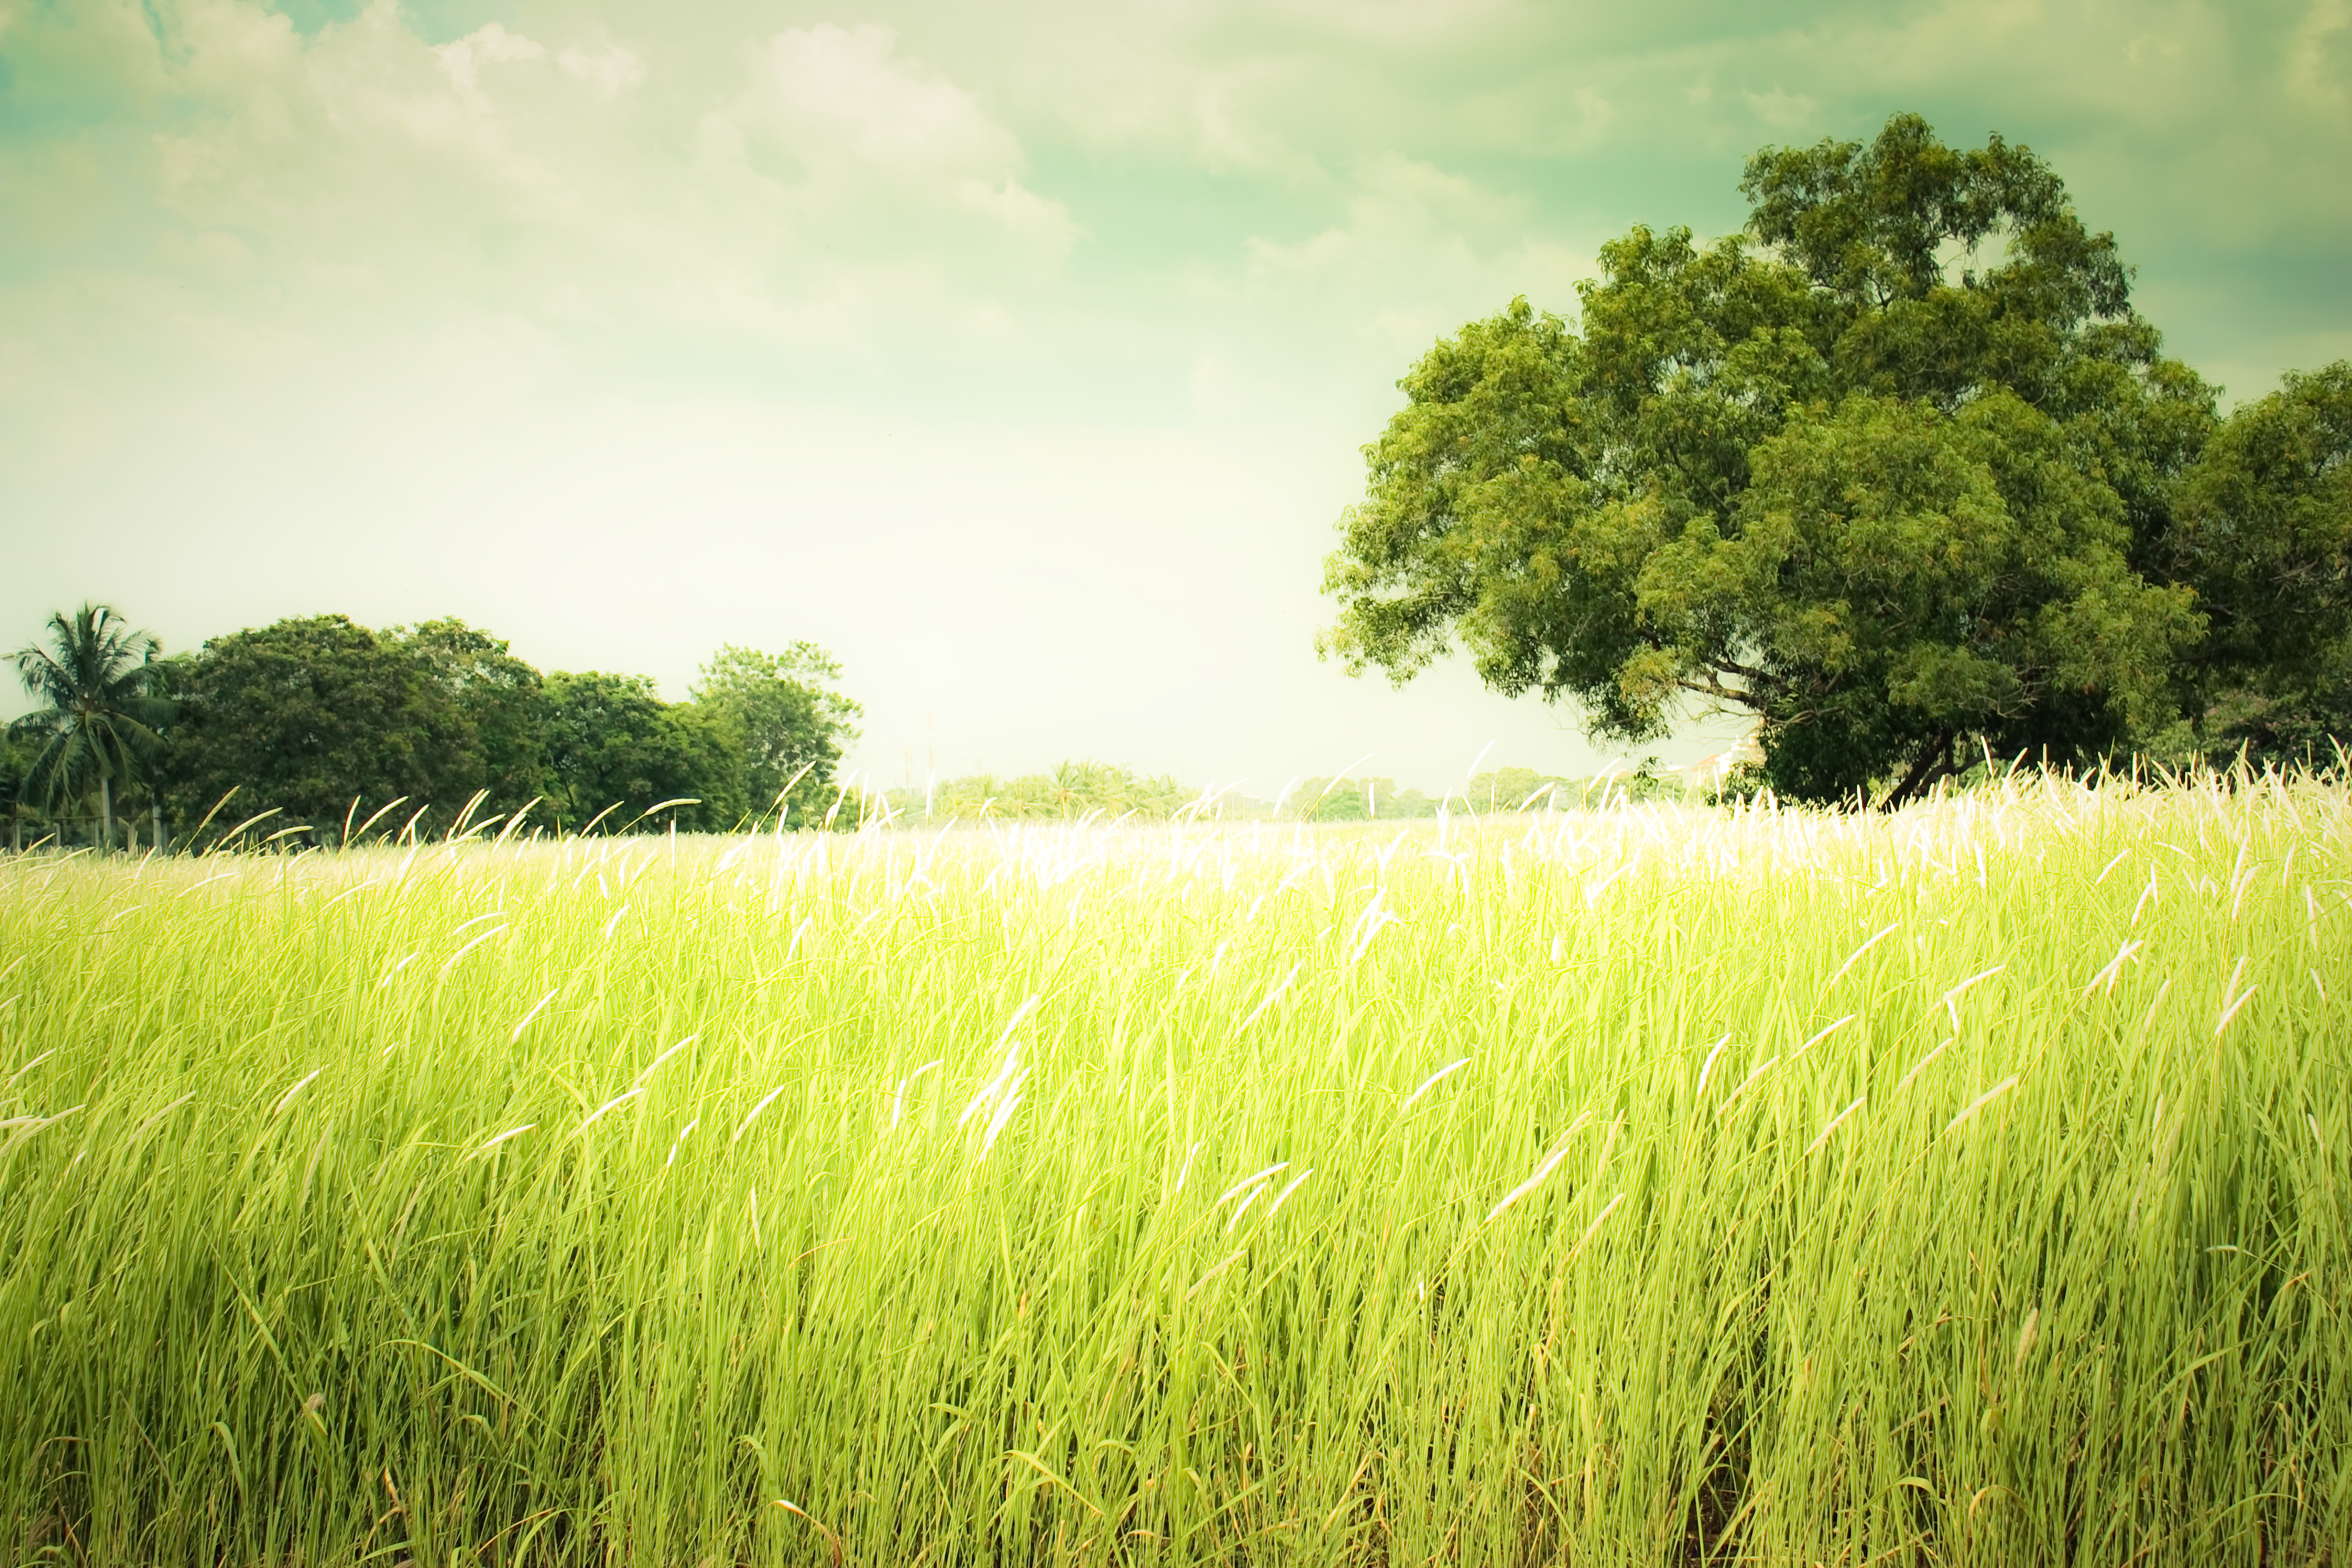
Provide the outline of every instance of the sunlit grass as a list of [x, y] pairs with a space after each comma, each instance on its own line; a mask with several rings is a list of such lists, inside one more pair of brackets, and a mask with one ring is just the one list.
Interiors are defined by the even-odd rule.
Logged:
[[2352, 1105], [2347, 795], [2275, 783], [2151, 792], [2021, 784], [1884, 818], [1636, 809], [1354, 829], [1193, 825], [457, 847], [110, 863], [31, 856], [0, 864], [0, 1507], [15, 1553], [109, 1563], [2340, 1563], [2352, 1517]]

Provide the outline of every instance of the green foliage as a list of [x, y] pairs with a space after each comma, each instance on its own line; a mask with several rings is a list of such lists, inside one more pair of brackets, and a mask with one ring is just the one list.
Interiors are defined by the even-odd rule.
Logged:
[[1803, 305], [1793, 315], [1728, 324], [1769, 331], [1785, 325], [1801, 329], [1836, 389], [1954, 405], [1988, 388], [2005, 387], [2038, 406], [2068, 405], [2068, 384], [2084, 359], [2144, 365], [2155, 359], [2156, 337], [2130, 314], [2128, 275], [2111, 235], [2085, 231], [2054, 172], [2029, 151], [1993, 135], [1982, 150], [1945, 148], [1918, 115], [1895, 114], [1871, 145], [1827, 141], [1808, 149], [1764, 149], [1748, 161], [1740, 189], [1751, 201], [1750, 234], [1804, 279]]
[[1880, 785], [1893, 802], [1911, 797], [1990, 748], [2050, 747], [2053, 762], [2091, 756], [2171, 719], [2170, 661], [2200, 629], [2187, 594], [2136, 571], [2168, 534], [2168, 488], [2210, 424], [2212, 395], [2132, 311], [2112, 237], [2087, 232], [2046, 164], [1998, 138], [1975, 152], [1944, 148], [1916, 116], [1896, 115], [1869, 148], [1844, 142], [1759, 153], [1747, 169], [1750, 232], [1697, 249], [1687, 230], [1637, 229], [1602, 247], [1602, 279], [1582, 287], [1580, 328], [1517, 302], [1436, 346], [1400, 384], [1411, 401], [1367, 451], [1367, 499], [1344, 515], [1324, 584], [1343, 605], [1322, 650], [1404, 680], [1461, 639], [1494, 688], [1576, 700], [1595, 733], [1634, 742], [1660, 736], [1687, 706], [1732, 707], [1758, 716], [1765, 773], [1784, 797], [1828, 802]]
[[306, 825], [331, 838], [355, 809], [360, 819], [404, 797], [394, 821], [435, 806], [446, 821], [481, 784], [480, 754], [470, 742], [458, 707], [431, 665], [396, 634], [378, 634], [340, 615], [288, 619], [209, 640], [174, 678], [184, 711], [172, 731], [166, 778], [175, 819], [192, 826], [236, 790], [216, 827], [274, 808], [273, 825]]
[[2236, 409], [2221, 426], [2180, 485], [2179, 530], [2171, 543], [2180, 572], [2199, 584], [2200, 606], [2211, 617], [2212, 632], [2191, 675], [2209, 711], [2208, 739], [2212, 750], [2229, 753], [2242, 745], [2258, 760], [2284, 761], [2309, 754], [2331, 762], [2336, 740], [2352, 741], [2352, 362], [2339, 362], [2315, 373], [2288, 375], [2279, 392]]
[[1321, 822], [1419, 819], [1436, 816], [1439, 803], [1417, 789], [1400, 790], [1392, 778], [1381, 776], [1326, 778], [1311, 777], [1294, 786], [1283, 803], [1280, 815]]
[[[646, 678], [593, 673], [544, 678], [495, 636], [449, 617], [376, 633], [338, 615], [288, 620], [216, 638], [170, 673], [183, 701], [169, 732], [163, 770], [175, 819], [191, 827], [234, 789], [235, 799], [214, 821], [217, 830], [274, 808], [266, 831], [305, 826], [326, 841], [374, 818], [378, 833], [448, 828], [470, 805], [472, 823], [512, 816], [537, 799], [536, 820], [575, 830], [601, 816], [600, 830], [733, 830], [752, 815], [754, 787], [773, 800], [783, 767], [805, 757], [816, 764], [794, 789], [793, 826], [823, 820], [835, 802], [830, 775], [857, 706], [831, 688], [840, 670], [821, 649], [801, 643], [778, 658], [730, 646], [705, 669], [704, 701], [667, 704]], [[647, 818], [651, 807], [678, 798], [692, 803]]]
[[[1320, 822], [1344, 822], [1367, 820], [1377, 811], [1377, 800], [1368, 798], [1367, 781], [1341, 779], [1330, 781], [1308, 781], [1310, 787], [1300, 792], [1301, 813], [1309, 820]], [[1336, 787], [1322, 787], [1326, 782]]]
[[1200, 801], [1202, 793], [1168, 775], [1148, 777], [1118, 765], [1067, 759], [1047, 773], [1006, 778], [990, 774], [967, 775], [943, 781], [928, 790], [900, 789], [887, 795], [891, 809], [913, 821], [1073, 820], [1083, 817], [1166, 819]]
[[[749, 812], [742, 788], [744, 740], [730, 714], [693, 704], [669, 704], [658, 697], [650, 678], [594, 672], [557, 672], [547, 677], [545, 728], [551, 806], [562, 828], [577, 832], [594, 823], [602, 832], [661, 828], [672, 821], [684, 830], [728, 831], [740, 824]], [[691, 802], [648, 818], [645, 814], [673, 799]]]
[[2006, 391], [1992, 391], [1948, 414], [1931, 403], [1853, 395], [1828, 416], [1807, 412], [1753, 450], [1751, 485], [1739, 496], [1736, 526], [1719, 532], [1693, 527], [1653, 551], [1636, 588], [1645, 619], [1667, 647], [1703, 652], [1682, 664], [1741, 662], [1745, 692], [1765, 718], [1767, 780], [1790, 798], [1828, 801], [1867, 792], [1893, 758], [1911, 759], [1897, 798], [1965, 768], [1988, 750], [2003, 759], [2026, 751], [2055, 763], [2084, 764], [2169, 716], [2168, 681], [2174, 657], [2200, 630], [2186, 589], [2152, 587], [2130, 569], [2119, 498], [2076, 462], [2055, 422]]
[[27, 800], [25, 789], [25, 777], [35, 754], [32, 748], [14, 738], [6, 730], [0, 730], [0, 816], [9, 823], [5, 831], [13, 847], [21, 847], [25, 815], [28, 810], [37, 812], [37, 804]]
[[435, 760], [435, 799], [445, 805], [459, 803], [479, 790], [485, 794], [479, 814], [507, 815], [548, 794], [546, 711], [542, 678], [536, 668], [509, 653], [508, 642], [455, 618], [442, 618], [385, 634], [417, 659], [448, 704], [449, 721], [443, 726], [446, 749]]
[[698, 707], [723, 717], [740, 739], [741, 794], [754, 813], [765, 816], [783, 802], [785, 826], [797, 828], [840, 822], [835, 773], [845, 743], [856, 739], [855, 721], [863, 709], [835, 689], [841, 671], [837, 662], [817, 646], [803, 640], [780, 656], [725, 644], [704, 667], [693, 695]]
[[130, 628], [112, 606], [86, 604], [70, 615], [59, 611], [48, 619], [49, 645], [30, 644], [9, 656], [26, 690], [41, 705], [10, 725], [11, 736], [32, 745], [17, 787], [19, 795], [52, 813], [95, 798], [100, 842], [112, 845], [114, 793], [119, 786], [144, 778], [162, 744], [157, 730], [173, 719], [175, 705], [163, 694], [162, 647], [148, 632]]
[[2352, 795], [2311, 780], [2141, 793], [2040, 779], [1865, 821], [1661, 807], [1385, 828], [1067, 828], [640, 849], [597, 840], [123, 866], [0, 861], [0, 1510], [14, 1563], [85, 1565], [1065, 1565], [1074, 1568], [1715, 1568], [1730, 1563], [1893, 1568], [2340, 1568], [2352, 1519]]

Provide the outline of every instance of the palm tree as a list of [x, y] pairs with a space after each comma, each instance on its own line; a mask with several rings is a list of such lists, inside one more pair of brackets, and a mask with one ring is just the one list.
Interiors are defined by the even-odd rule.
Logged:
[[101, 843], [112, 846], [113, 784], [136, 776], [138, 760], [161, 743], [154, 727], [168, 721], [173, 706], [160, 694], [161, 645], [145, 630], [131, 630], [112, 606], [84, 605], [76, 614], [54, 613], [47, 623], [49, 647], [31, 643], [9, 656], [27, 693], [47, 705], [14, 721], [11, 733], [33, 741], [38, 748], [25, 773], [26, 792], [48, 805], [98, 793]]

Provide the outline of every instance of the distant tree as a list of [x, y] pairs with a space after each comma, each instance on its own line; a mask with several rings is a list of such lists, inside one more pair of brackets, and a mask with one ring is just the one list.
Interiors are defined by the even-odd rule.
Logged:
[[1048, 773], [1021, 776], [1006, 785], [1006, 798], [1019, 815], [1069, 820], [1092, 816], [1108, 819], [1132, 815], [1157, 818], [1168, 816], [1200, 798], [1200, 791], [1187, 788], [1167, 774], [1150, 778], [1122, 766], [1087, 760], [1060, 761]]
[[148, 632], [130, 628], [112, 606], [86, 604], [71, 615], [58, 611], [48, 619], [48, 647], [31, 643], [10, 656], [26, 690], [44, 706], [13, 722], [11, 733], [33, 745], [20, 788], [47, 809], [96, 796], [99, 843], [112, 847], [114, 788], [138, 777], [161, 745], [157, 728], [171, 720], [173, 704], [160, 693], [161, 647]]
[[982, 773], [950, 778], [928, 787], [888, 792], [891, 806], [919, 820], [1071, 820], [1091, 816], [1107, 820], [1128, 816], [1149, 820], [1165, 819], [1201, 799], [1202, 792], [1169, 775], [1145, 776], [1121, 766], [1081, 760], [1065, 760], [1050, 772], [1008, 778]]
[[1543, 774], [1523, 766], [1508, 765], [1479, 773], [1469, 779], [1459, 795], [1477, 813], [1543, 809], [1552, 797], [1574, 804], [1582, 793], [1581, 785], [1562, 776]]
[[2352, 362], [2339, 362], [2315, 373], [2288, 374], [2279, 391], [2239, 407], [2221, 425], [2180, 484], [2168, 567], [2195, 585], [2211, 629], [2184, 672], [2189, 710], [2201, 715], [2203, 749], [2222, 755], [2244, 747], [2257, 761], [2333, 760], [2336, 742], [2352, 744]]
[[448, 711], [440, 727], [433, 765], [436, 799], [452, 805], [484, 791], [483, 814], [509, 814], [547, 795], [547, 700], [541, 671], [509, 653], [508, 642], [454, 617], [393, 628], [388, 637], [419, 661], [426, 674], [446, 697]]
[[1340, 780], [1327, 793], [1318, 788], [1316, 793], [1306, 796], [1303, 804], [1310, 819], [1320, 822], [1364, 821], [1376, 805], [1367, 800], [1367, 792], [1361, 781]]
[[[1371, 815], [1394, 816], [1402, 814], [1391, 809], [1396, 794], [1392, 779], [1380, 778], [1314, 776], [1294, 784], [1280, 803], [1280, 817], [1328, 822], [1364, 820], [1370, 804]], [[1369, 804], [1366, 795], [1377, 792]]]
[[1496, 809], [1515, 810], [1541, 780], [1530, 769], [1507, 768], [1479, 774], [1446, 795], [1445, 803], [1416, 788], [1400, 788], [1392, 778], [1384, 776], [1310, 777], [1293, 787], [1282, 802], [1278, 816], [1321, 822], [1419, 819], [1436, 816], [1442, 805], [1450, 802], [1457, 812], [1466, 807], [1481, 815], [1488, 811], [1490, 799]]
[[594, 672], [557, 672], [546, 679], [547, 765], [552, 806], [564, 827], [579, 832], [594, 821], [603, 832], [667, 826], [674, 814], [646, 821], [643, 815], [666, 800], [688, 799], [695, 804], [675, 809], [674, 819], [685, 830], [725, 831], [738, 826], [746, 816], [742, 735], [729, 714], [694, 703], [670, 704], [659, 698], [650, 678]]
[[1916, 115], [1895, 115], [1873, 142], [1764, 150], [1748, 163], [1748, 232], [1699, 249], [1686, 230], [1636, 229], [1602, 247], [1601, 280], [1583, 286], [1578, 328], [1518, 302], [1435, 346], [1400, 384], [1410, 401], [1367, 451], [1367, 499], [1346, 514], [1324, 585], [1343, 605], [1322, 649], [1403, 681], [1462, 639], [1493, 688], [1575, 699], [1594, 733], [1629, 742], [1657, 738], [1686, 707], [1740, 709], [1757, 717], [1765, 775], [1789, 799], [1903, 802], [1989, 751], [2084, 762], [2170, 721], [2172, 662], [2200, 630], [2188, 585], [2162, 580], [2173, 489], [2213, 424], [2213, 394], [2130, 308], [2127, 273], [2111, 237], [2085, 229], [2053, 171], [2021, 145], [1947, 148]]
[[703, 668], [692, 695], [695, 707], [722, 718], [740, 739], [741, 792], [754, 813], [768, 813], [782, 796], [786, 825], [794, 827], [822, 826], [840, 800], [834, 775], [846, 743], [855, 741], [861, 706], [835, 689], [842, 672], [835, 659], [816, 646], [803, 640], [780, 655], [724, 644]]
[[1380, 819], [1407, 819], [1436, 816], [1441, 803], [1418, 788], [1407, 787], [1390, 792], [1383, 782], [1382, 786], [1372, 800], [1373, 813]]
[[[176, 678], [184, 712], [173, 733], [169, 796], [183, 819], [199, 818], [235, 788], [238, 816], [277, 807], [288, 826], [307, 824], [329, 832], [342, 823], [358, 799], [361, 816], [404, 795], [417, 810], [435, 804], [450, 813], [461, 805], [479, 763], [465, 760], [469, 740], [456, 704], [425, 662], [397, 637], [377, 634], [339, 614], [285, 620], [210, 640]], [[444, 768], [452, 754], [459, 758], [457, 779], [444, 781]]]

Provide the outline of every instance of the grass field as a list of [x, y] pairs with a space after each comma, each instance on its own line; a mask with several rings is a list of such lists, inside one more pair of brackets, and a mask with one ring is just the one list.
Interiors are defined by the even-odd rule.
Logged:
[[1663, 808], [1340, 829], [1179, 826], [425, 847], [182, 860], [0, 859], [0, 1510], [11, 1560], [239, 1565], [533, 1563], [2339, 1563], [2352, 1560], [2352, 796], [2316, 782], [2161, 790], [2015, 783], [1880, 819]]

